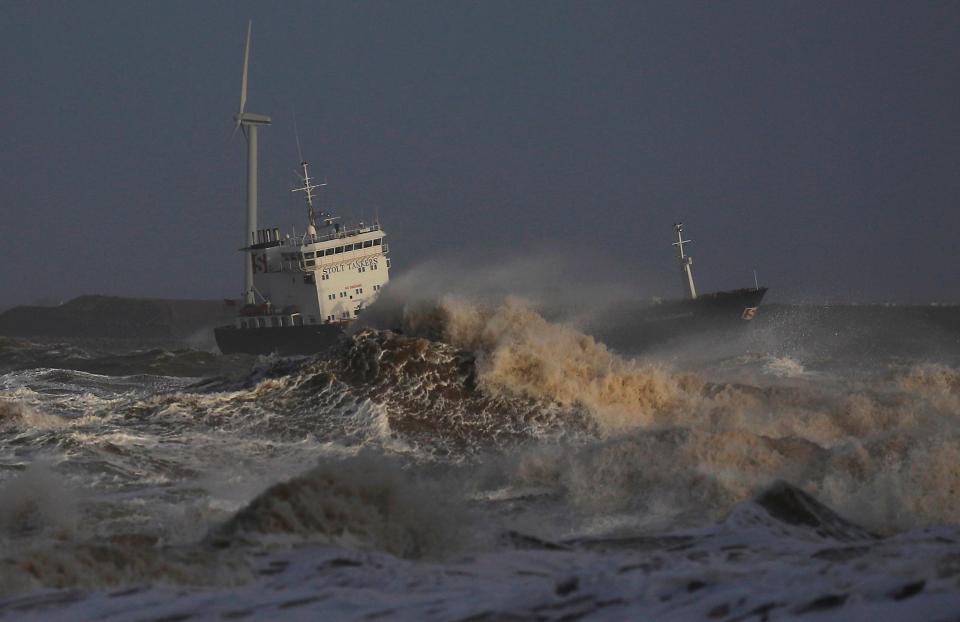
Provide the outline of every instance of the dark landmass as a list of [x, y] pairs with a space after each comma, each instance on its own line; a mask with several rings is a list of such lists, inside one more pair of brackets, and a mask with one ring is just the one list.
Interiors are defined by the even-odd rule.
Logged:
[[56, 306], [19, 306], [0, 313], [0, 335], [15, 337], [141, 341], [146, 342], [172, 342], [211, 341], [214, 326], [231, 323], [237, 310], [222, 300], [178, 300], [129, 298], [94, 295], [86, 295]]

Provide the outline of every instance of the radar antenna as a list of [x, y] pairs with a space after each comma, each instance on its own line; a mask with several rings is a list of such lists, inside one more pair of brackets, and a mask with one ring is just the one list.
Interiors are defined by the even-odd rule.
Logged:
[[674, 224], [675, 231], [677, 235], [677, 241], [672, 244], [677, 247], [678, 253], [678, 259], [681, 265], [684, 287], [687, 291], [690, 299], [696, 299], [697, 295], [692, 272], [692, 267], [693, 259], [684, 253], [684, 245], [692, 241], [683, 239], [683, 222]]

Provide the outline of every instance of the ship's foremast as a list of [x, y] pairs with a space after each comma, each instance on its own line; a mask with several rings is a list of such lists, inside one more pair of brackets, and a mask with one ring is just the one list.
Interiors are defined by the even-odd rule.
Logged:
[[692, 241], [683, 239], [683, 223], [673, 223], [677, 237], [677, 241], [672, 244], [677, 247], [678, 259], [681, 266], [684, 287], [687, 292], [690, 299], [697, 299], [697, 294], [692, 271], [692, 265], [693, 261], [692, 257], [685, 254], [684, 249], [684, 245]]

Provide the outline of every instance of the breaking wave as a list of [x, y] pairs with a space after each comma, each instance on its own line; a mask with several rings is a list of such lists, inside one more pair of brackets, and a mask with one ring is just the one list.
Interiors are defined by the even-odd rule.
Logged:
[[211, 534], [211, 541], [222, 547], [237, 541], [282, 543], [287, 542], [310, 542], [384, 551], [402, 557], [436, 557], [467, 546], [470, 537], [465, 522], [466, 514], [461, 506], [444, 500], [453, 498], [452, 491], [444, 490], [437, 483], [415, 478], [399, 461], [370, 453], [362, 453], [344, 460], [327, 460], [300, 476], [273, 486], [257, 497]]
[[[177, 377], [176, 371], [211, 355], [144, 352], [125, 358], [35, 344], [0, 357], [12, 366], [0, 378], [0, 543], [7, 548], [0, 570], [0, 591], [13, 592], [41, 586], [82, 588], [152, 580], [193, 585], [230, 585], [255, 575], [251, 552], [327, 547], [420, 560], [507, 547], [575, 548], [605, 539], [763, 530], [771, 540], [788, 531], [796, 539], [871, 542], [914, 527], [960, 523], [960, 369], [947, 362], [890, 356], [848, 373], [839, 362], [782, 350], [740, 353], [715, 365], [684, 365], [682, 359], [627, 358], [570, 325], [549, 321], [522, 300], [483, 306], [452, 297], [405, 306], [384, 326], [359, 329], [330, 351], [314, 358], [265, 358], [213, 365], [219, 377]], [[98, 360], [104, 373], [51, 362], [66, 351], [70, 362]]]
[[950, 491], [960, 486], [960, 434], [954, 425], [960, 409], [957, 369], [921, 364], [892, 369], [865, 381], [831, 383], [821, 376], [796, 372], [800, 362], [777, 363], [778, 368], [789, 369], [791, 383], [778, 383], [780, 376], [760, 369], [751, 383], [711, 381], [708, 376], [625, 359], [571, 327], [547, 321], [517, 299], [489, 309], [446, 298], [437, 304], [405, 309], [401, 333], [370, 329], [360, 331], [327, 357], [305, 361], [281, 361], [257, 373], [255, 386], [220, 397], [200, 396], [197, 400], [226, 399], [234, 413], [242, 403], [271, 409], [273, 425], [282, 422], [287, 433], [338, 434], [361, 443], [374, 441], [438, 456], [482, 455], [492, 449], [514, 452], [515, 473], [502, 475], [513, 485], [555, 485], [584, 513], [657, 509], [664, 517], [716, 518], [776, 479], [791, 481], [874, 529], [890, 531], [921, 524], [960, 521], [960, 506]]

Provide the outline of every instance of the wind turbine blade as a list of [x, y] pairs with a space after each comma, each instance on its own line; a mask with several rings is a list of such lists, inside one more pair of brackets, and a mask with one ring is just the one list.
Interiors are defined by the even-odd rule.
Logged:
[[245, 110], [245, 106], [247, 95], [249, 56], [252, 25], [252, 20], [249, 20], [245, 46], [243, 70], [241, 86], [240, 102], [238, 116], [243, 114]]

